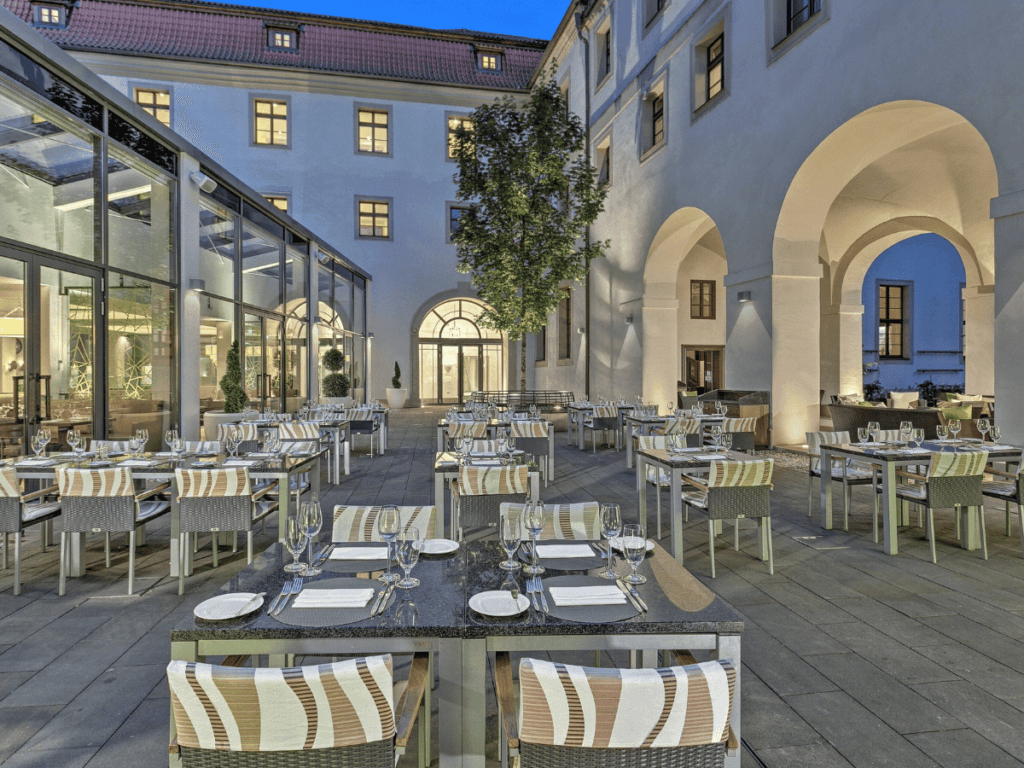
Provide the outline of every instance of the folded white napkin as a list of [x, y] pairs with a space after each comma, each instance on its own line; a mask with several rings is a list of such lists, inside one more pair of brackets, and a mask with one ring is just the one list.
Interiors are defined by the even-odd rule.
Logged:
[[128, 459], [120, 462], [119, 466], [128, 467], [151, 467], [156, 465], [156, 461], [141, 459]]
[[221, 466], [226, 467], [250, 467], [254, 466], [259, 462], [251, 460], [227, 460], [222, 463]]
[[53, 459], [26, 459], [17, 463], [15, 466], [19, 466], [30, 467], [35, 466], [39, 467], [56, 465], [57, 461]]
[[724, 454], [705, 454], [700, 457], [703, 460], [726, 460], [727, 456]]
[[305, 589], [293, 600], [292, 607], [299, 608], [356, 608], [366, 606], [375, 593], [373, 588], [364, 589]]
[[175, 457], [176, 455], [175, 453], [168, 451], [158, 452], [153, 455], [159, 457], [166, 458], [171, 457]]
[[609, 584], [609, 586], [579, 587], [553, 587], [549, 588], [552, 598], [556, 605], [563, 606], [608, 605], [627, 603], [626, 595], [617, 587]]
[[549, 544], [547, 545], [537, 545], [537, 553], [539, 558], [583, 558], [596, 556], [594, 551], [589, 545], [583, 544], [571, 544], [557, 545]]
[[986, 450], [1014, 450], [1015, 446], [1000, 444], [988, 443], [981, 446]]
[[686, 447], [678, 450], [681, 453], [689, 453], [700, 452], [702, 449], [698, 447]]
[[496, 460], [472, 460], [472, 466], [495, 467], [502, 466], [500, 461]]
[[901, 453], [919, 455], [923, 455], [932, 453], [929, 449], [915, 447], [911, 448], [901, 449], [899, 452]]
[[854, 444], [861, 447], [880, 447], [885, 444], [881, 442], [866, 442], [862, 443], [858, 442], [858, 443]]
[[[254, 452], [249, 454], [250, 457], [255, 458], [261, 458], [265, 459], [270, 458], [275, 458], [277, 454], [265, 452]], [[290, 455], [298, 455], [297, 452]]]
[[336, 547], [331, 553], [329, 559], [334, 560], [383, 560], [387, 559], [388, 546], [384, 545], [379, 547]]

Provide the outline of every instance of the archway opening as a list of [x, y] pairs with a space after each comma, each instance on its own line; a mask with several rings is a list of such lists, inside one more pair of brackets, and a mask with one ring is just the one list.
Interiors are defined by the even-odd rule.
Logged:
[[418, 339], [419, 397], [421, 404], [457, 404], [467, 401], [473, 392], [501, 390], [505, 385], [505, 359], [503, 338], [501, 332], [481, 326], [479, 320], [486, 308], [481, 302], [465, 298], [459, 298], [442, 302], [428, 311], [421, 322], [417, 333]]

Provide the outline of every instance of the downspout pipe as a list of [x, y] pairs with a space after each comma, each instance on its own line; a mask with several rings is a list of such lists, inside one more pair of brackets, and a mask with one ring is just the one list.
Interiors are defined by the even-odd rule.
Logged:
[[[591, 152], [591, 97], [590, 74], [590, 48], [583, 13], [586, 7], [586, 3], [581, 1], [577, 5], [578, 10], [574, 15], [575, 24], [578, 37], [583, 46], [584, 66], [584, 107], [585, 151], [588, 162], [592, 161]], [[586, 346], [585, 363], [585, 382], [586, 398], [589, 399], [591, 390], [591, 274], [588, 268], [585, 284], [585, 342]], [[588, 247], [591, 242], [591, 236], [590, 225], [586, 225], [585, 234], [585, 242]]]

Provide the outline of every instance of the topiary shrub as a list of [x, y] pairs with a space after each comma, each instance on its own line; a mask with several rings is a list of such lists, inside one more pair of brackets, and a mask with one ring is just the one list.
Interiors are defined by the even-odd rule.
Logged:
[[323, 355], [322, 362], [324, 368], [332, 372], [323, 378], [323, 396], [328, 397], [348, 397], [350, 390], [350, 378], [341, 371], [345, 363], [345, 355], [336, 348], [331, 348]]
[[226, 413], [240, 413], [246, 407], [248, 400], [242, 382], [242, 374], [240, 360], [239, 343], [236, 339], [232, 344], [227, 354], [226, 365], [226, 371], [220, 382], [220, 388], [224, 395], [224, 409]]
[[394, 375], [392, 379], [392, 389], [401, 389], [401, 373], [398, 361], [396, 360], [394, 370]]
[[871, 402], [881, 402], [886, 400], [889, 395], [889, 391], [883, 387], [879, 382], [873, 382], [864, 385], [864, 396], [866, 401]]

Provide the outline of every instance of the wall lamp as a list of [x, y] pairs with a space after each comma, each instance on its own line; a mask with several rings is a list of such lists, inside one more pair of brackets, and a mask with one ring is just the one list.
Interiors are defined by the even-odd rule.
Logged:
[[626, 315], [625, 322], [628, 325], [632, 325], [634, 320], [634, 318], [633, 314]]
[[750, 302], [752, 299], [751, 291], [739, 291], [738, 294], [738, 301], [742, 303]]
[[190, 178], [203, 192], [211, 193], [216, 189], [218, 185], [216, 181], [204, 174], [198, 171], [194, 171], [190, 174]]
[[581, 327], [583, 326], [577, 328], [577, 333], [582, 336], [585, 332], [585, 327]]
[[193, 278], [189, 280], [188, 289], [199, 293], [205, 292], [206, 286], [204, 279]]

